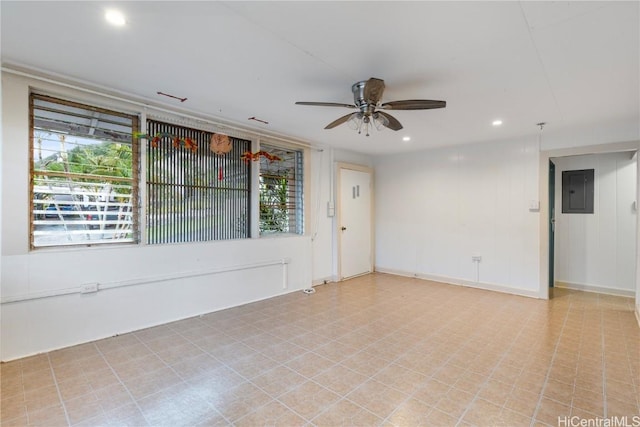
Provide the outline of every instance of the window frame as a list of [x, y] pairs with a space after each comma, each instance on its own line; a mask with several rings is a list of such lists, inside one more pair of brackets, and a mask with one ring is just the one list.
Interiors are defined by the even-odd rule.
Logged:
[[262, 188], [261, 180], [263, 176], [262, 169], [263, 162], [268, 161], [261, 157], [257, 166], [258, 172], [256, 173], [257, 181], [257, 204], [258, 210], [257, 221], [258, 237], [272, 237], [292, 235], [305, 235], [307, 222], [308, 174], [309, 154], [308, 149], [301, 146], [268, 140], [264, 140], [259, 143], [260, 151], [269, 152], [270, 149], [275, 150], [277, 155], [277, 150], [286, 151], [290, 151], [296, 153], [296, 158], [294, 161], [294, 186], [295, 203], [292, 209], [295, 213], [295, 231], [291, 231], [291, 224], [288, 223], [288, 231], [262, 231], [260, 212], [262, 211]]
[[[154, 149], [148, 140], [143, 139], [140, 148], [144, 153], [144, 180], [143, 184], [145, 192], [144, 196], [144, 244], [152, 246], [187, 243], [198, 243], [248, 239], [252, 238], [252, 213], [254, 209], [254, 189], [252, 184], [254, 174], [251, 165], [246, 165], [246, 188], [224, 188], [220, 186], [210, 186], [210, 190], [217, 191], [224, 190], [242, 192], [246, 192], [246, 211], [243, 216], [247, 222], [244, 228], [245, 236], [234, 236], [233, 231], [213, 232], [217, 237], [202, 239], [184, 239], [173, 241], [151, 241], [149, 227], [149, 222], [151, 217], [150, 192], [150, 186], [155, 183], [149, 182], [149, 160], [150, 150]], [[180, 131], [175, 136], [188, 136], [192, 138], [198, 134], [206, 137], [198, 143], [198, 150], [202, 156], [206, 155], [214, 159], [211, 172], [218, 175], [218, 168], [223, 162], [217, 160], [214, 154], [209, 154], [209, 139], [212, 134], [223, 134], [223, 132], [209, 128], [193, 121], [177, 121], [171, 118], [155, 116], [145, 118], [145, 129], [150, 130], [150, 122], [156, 123], [154, 129], [163, 132], [168, 129], [175, 129]], [[232, 151], [238, 154], [237, 158], [228, 159], [227, 163], [244, 164], [241, 158], [242, 150], [240, 144], [246, 143], [245, 150], [251, 150], [252, 140], [242, 135], [237, 135], [233, 133], [225, 132], [235, 145]], [[238, 218], [223, 218], [227, 222], [233, 222]], [[153, 138], [155, 135], [146, 135], [147, 138]], [[226, 178], [227, 169], [222, 172]], [[225, 154], [222, 159], [231, 154]], [[182, 146], [179, 150], [185, 150]]]
[[[29, 250], [39, 250], [51, 248], [79, 248], [95, 246], [136, 245], [140, 243], [139, 217], [140, 205], [139, 201], [140, 175], [140, 153], [137, 140], [134, 136], [139, 129], [141, 120], [140, 115], [133, 112], [125, 112], [120, 109], [98, 106], [96, 100], [71, 100], [68, 96], [56, 94], [50, 94], [45, 91], [34, 90], [29, 92], [28, 99], [29, 169], [29, 222]], [[131, 149], [131, 178], [113, 177], [106, 175], [99, 175], [76, 173], [71, 174], [81, 178], [89, 179], [99, 176], [104, 176], [106, 181], [119, 181], [129, 183], [131, 187], [131, 192], [129, 196], [131, 203], [131, 211], [126, 214], [131, 219], [131, 228], [129, 232], [132, 236], [130, 240], [114, 241], [107, 241], [93, 240], [85, 242], [65, 243], [46, 245], [36, 245], [34, 234], [36, 226], [34, 212], [34, 208], [36, 189], [36, 175], [45, 176], [36, 167], [36, 162], [34, 157], [36, 137], [35, 110], [39, 109], [35, 105], [36, 99], [72, 108], [76, 108], [97, 113], [131, 120], [131, 139], [129, 145]], [[105, 212], [102, 216], [103, 221], [108, 217], [105, 204]], [[71, 134], [71, 136], [82, 138], [81, 134]], [[81, 207], [81, 214], [84, 214], [85, 207]], [[59, 174], [54, 172], [50, 175]], [[96, 203], [97, 209], [97, 201], [89, 204]]]
[[82, 93], [82, 89], [68, 91], [52, 87], [30, 87], [26, 97], [27, 120], [29, 185], [28, 192], [30, 210], [24, 214], [29, 216], [27, 223], [27, 244], [30, 251], [57, 250], [86, 250], [92, 247], [107, 247], [115, 245], [147, 246], [146, 227], [146, 153], [143, 149], [144, 142], [132, 137], [132, 166], [131, 185], [134, 189], [132, 199], [133, 209], [131, 213], [132, 226], [134, 231], [132, 239], [118, 243], [82, 242], [71, 244], [37, 246], [33, 245], [33, 211], [34, 145], [35, 141], [32, 121], [31, 98], [32, 94], [81, 107], [90, 110], [132, 118], [132, 135], [141, 134], [146, 128], [147, 120], [157, 120], [176, 125], [196, 128], [206, 132], [223, 133], [233, 137], [250, 141], [251, 153], [259, 152], [261, 141], [269, 145], [301, 152], [303, 169], [301, 186], [303, 211], [300, 217], [301, 229], [299, 234], [287, 233], [274, 233], [267, 236], [261, 236], [259, 230], [259, 162], [250, 162], [251, 169], [249, 210], [249, 232], [246, 238], [301, 236], [308, 234], [309, 216], [313, 214], [309, 208], [310, 187], [311, 183], [309, 179], [312, 146], [292, 139], [285, 139], [254, 132], [248, 129], [229, 127], [213, 119], [186, 115], [180, 115], [179, 111], [167, 110], [150, 106], [143, 106], [125, 98], [106, 98], [98, 92], [93, 92], [89, 95]]

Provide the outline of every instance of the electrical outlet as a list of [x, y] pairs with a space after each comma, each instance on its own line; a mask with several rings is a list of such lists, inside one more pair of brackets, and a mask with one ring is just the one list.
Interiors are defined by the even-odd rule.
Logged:
[[81, 294], [92, 293], [98, 292], [98, 283], [87, 283], [80, 286], [80, 292]]
[[481, 262], [482, 258], [480, 255], [476, 255], [472, 256], [472, 262]]

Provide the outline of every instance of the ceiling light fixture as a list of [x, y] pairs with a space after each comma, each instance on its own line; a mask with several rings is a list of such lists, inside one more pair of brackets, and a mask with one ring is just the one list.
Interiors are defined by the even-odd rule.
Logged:
[[502, 121], [502, 120], [497, 119], [492, 122], [492, 124], [494, 127], [501, 126], [503, 122]]
[[105, 15], [105, 19], [111, 24], [115, 26], [124, 26], [126, 22], [124, 15], [120, 12], [112, 9], [107, 11]]
[[357, 130], [360, 135], [364, 129], [366, 136], [370, 136], [369, 129], [374, 127], [379, 131], [388, 126], [389, 120], [383, 115], [376, 112], [365, 111], [365, 112], [352, 113], [348, 120], [348, 124], [350, 128]]
[[411, 137], [407, 136], [406, 136], [401, 139], [405, 142], [409, 142], [411, 139]]

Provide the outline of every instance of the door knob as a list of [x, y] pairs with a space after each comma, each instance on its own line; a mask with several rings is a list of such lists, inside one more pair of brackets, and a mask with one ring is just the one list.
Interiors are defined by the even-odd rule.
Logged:
[[346, 229], [346, 227], [342, 226], [341, 229], [343, 231], [347, 230]]

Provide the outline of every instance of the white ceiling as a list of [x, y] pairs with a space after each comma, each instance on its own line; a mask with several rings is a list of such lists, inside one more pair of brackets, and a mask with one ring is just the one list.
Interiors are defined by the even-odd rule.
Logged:
[[[212, 2], [57, 2], [1, 1], [1, 52], [3, 65], [45, 71], [124, 92], [149, 101], [232, 122], [250, 128], [294, 137], [305, 141], [374, 154], [384, 154], [458, 144], [536, 135], [538, 122], [548, 122], [545, 132], [570, 133], [575, 129], [586, 129], [607, 140], [609, 133], [628, 140], [640, 138], [639, 2], [398, 2]], [[325, 131], [324, 126], [351, 110], [340, 108], [296, 106], [295, 101], [318, 101], [352, 103], [351, 84], [372, 77], [384, 78], [387, 87], [382, 100], [423, 99], [447, 100], [446, 109], [391, 112], [405, 127], [397, 132], [386, 129], [366, 137], [344, 125]], [[116, 7], [126, 15], [127, 25], [117, 29], [104, 21], [106, 7]], [[189, 99], [183, 103], [156, 94], [160, 91]], [[491, 122], [499, 118], [505, 123], [497, 129]], [[270, 124], [246, 120], [254, 116]], [[401, 142], [404, 135], [413, 138], [410, 143]]]

